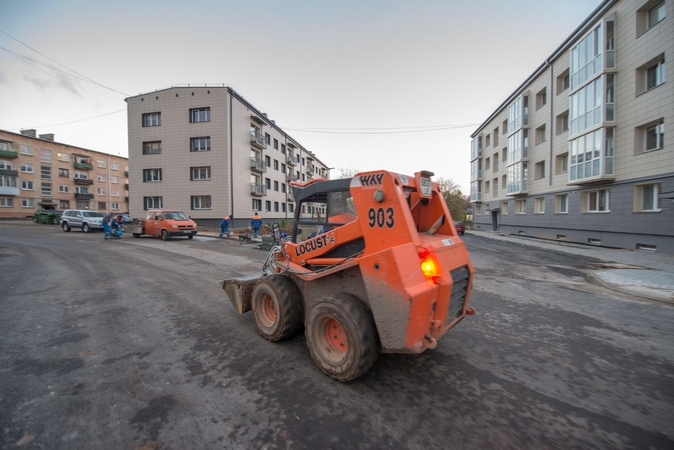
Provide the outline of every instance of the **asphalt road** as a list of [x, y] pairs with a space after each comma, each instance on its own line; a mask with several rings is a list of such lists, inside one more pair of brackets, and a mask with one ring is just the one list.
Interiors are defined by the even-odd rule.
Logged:
[[515, 448], [674, 449], [674, 307], [634, 300], [586, 282], [586, 259], [465, 235], [477, 273], [471, 303], [478, 311], [443, 337], [436, 349], [420, 355], [382, 355], [368, 375], [348, 384], [335, 383], [315, 368], [301, 334], [283, 343], [271, 344], [257, 334], [250, 314], [236, 315], [216, 280], [259, 272], [265, 253], [235, 242], [202, 238], [163, 241], [147, 237], [105, 242], [101, 233], [63, 232], [55, 226], [0, 223], [0, 448], [99, 449], [155, 449], [254, 448], [273, 449], [438, 448]]

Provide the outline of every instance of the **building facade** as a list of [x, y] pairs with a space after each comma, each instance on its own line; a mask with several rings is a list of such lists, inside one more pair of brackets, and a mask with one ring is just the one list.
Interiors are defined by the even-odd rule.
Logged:
[[666, 59], [674, 55], [674, 0], [606, 0], [561, 44], [559, 48], [497, 108], [471, 136], [471, 198], [475, 227], [507, 233], [613, 247], [674, 253], [674, 141], [671, 130], [674, 119], [674, 75], [667, 73]]
[[328, 168], [311, 152], [307, 150], [229, 86], [176, 86], [154, 92], [127, 98], [131, 195], [130, 212], [133, 218], [142, 216], [144, 210], [160, 207], [183, 210], [200, 224], [213, 226], [226, 215], [232, 216], [234, 227], [249, 226], [253, 213], [258, 212], [265, 223], [282, 219], [292, 220], [295, 206], [290, 181], [306, 182], [318, 177], [329, 178]]
[[55, 142], [53, 134], [44, 134], [37, 136], [36, 130], [24, 130], [19, 134], [0, 130], [0, 218], [23, 218], [33, 216], [39, 209], [88, 209], [100, 211], [128, 212], [128, 158], [117, 156]]

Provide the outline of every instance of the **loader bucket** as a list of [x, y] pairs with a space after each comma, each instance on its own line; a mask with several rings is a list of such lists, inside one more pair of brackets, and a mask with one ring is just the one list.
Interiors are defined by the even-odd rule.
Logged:
[[262, 276], [257, 275], [247, 277], [234, 279], [221, 280], [219, 283], [228, 296], [236, 312], [240, 314], [247, 312], [251, 310], [251, 297], [253, 289], [256, 283]]

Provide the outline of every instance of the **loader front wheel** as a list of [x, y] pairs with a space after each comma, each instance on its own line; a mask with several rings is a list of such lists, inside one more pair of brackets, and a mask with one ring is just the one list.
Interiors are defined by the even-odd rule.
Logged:
[[262, 336], [271, 341], [277, 341], [289, 338], [296, 333], [302, 324], [303, 314], [302, 302], [298, 289], [292, 281], [283, 275], [271, 275], [261, 280], [255, 285], [251, 298], [251, 306], [256, 326]]
[[350, 381], [364, 375], [372, 366], [378, 357], [378, 343], [376, 330], [372, 316], [369, 310], [358, 298], [346, 293], [330, 294], [317, 301], [309, 308], [305, 326], [305, 336], [311, 355], [319, 369], [332, 378], [341, 382]]

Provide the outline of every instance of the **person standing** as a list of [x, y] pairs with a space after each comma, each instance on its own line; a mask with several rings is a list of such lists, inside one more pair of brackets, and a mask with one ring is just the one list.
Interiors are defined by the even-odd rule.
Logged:
[[111, 228], [111, 224], [112, 216], [110, 213], [106, 213], [103, 217], [102, 223], [104, 232], [104, 239], [106, 240], [110, 239]]
[[230, 234], [229, 229], [231, 225], [230, 216], [225, 216], [221, 222], [220, 223], [220, 233], [219, 238], [223, 238], [223, 235], [227, 236], [225, 237], [230, 237]]
[[111, 221], [111, 227], [114, 231], [114, 235], [113, 239], [121, 239], [122, 235], [123, 227], [124, 223], [123, 218], [122, 216], [116, 216], [118, 217], [113, 217]]
[[256, 238], [258, 237], [259, 230], [262, 224], [262, 220], [260, 216], [255, 211], [252, 219], [251, 224], [253, 231], [253, 237]]

